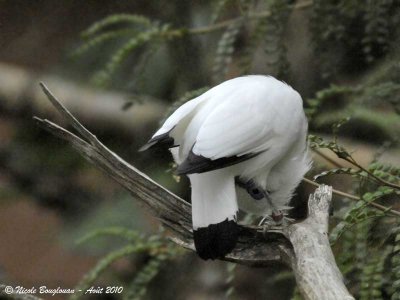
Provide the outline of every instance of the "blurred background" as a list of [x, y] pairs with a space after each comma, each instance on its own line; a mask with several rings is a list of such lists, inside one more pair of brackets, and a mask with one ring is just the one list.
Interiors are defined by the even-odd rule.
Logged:
[[[105, 144], [123, 158], [178, 195], [190, 201], [188, 180], [173, 177], [170, 153], [160, 150], [138, 153], [137, 149], [147, 141], [157, 127], [174, 108], [224, 80], [246, 74], [270, 74], [290, 84], [302, 94], [310, 125], [310, 133], [344, 146], [359, 164], [380, 178], [398, 184], [399, 177], [400, 97], [399, 33], [400, 3], [396, 0], [363, 1], [328, 0], [298, 1], [258, 0], [180, 1], [145, 0], [139, 1], [102, 1], [0, 0], [0, 283], [30, 287], [72, 288], [78, 286], [124, 286], [123, 294], [89, 296], [93, 299], [223, 299], [297, 299], [293, 274], [283, 266], [255, 269], [218, 262], [203, 262], [194, 254], [179, 250], [168, 242], [159, 224], [132, 197], [109, 178], [82, 158], [68, 145], [35, 126], [32, 117], [36, 115], [65, 125], [40, 90], [38, 83], [42, 80], [72, 113]], [[361, 299], [399, 299], [400, 281], [400, 262], [396, 257], [400, 248], [399, 219], [350, 200], [344, 197], [335, 197], [335, 211], [332, 220], [334, 250], [351, 292]], [[374, 201], [400, 211], [398, 194], [383, 191], [378, 195], [373, 194], [383, 182], [370, 182], [368, 177], [342, 170], [329, 172], [321, 181], [365, 200], [369, 192]], [[318, 148], [313, 169], [307, 177], [335, 168], [355, 166], [338, 157], [318, 140], [313, 139], [313, 147]], [[304, 182], [299, 188], [293, 204], [295, 218], [305, 217], [305, 200], [315, 187]], [[146, 245], [146, 251], [127, 250], [124, 246], [137, 243]], [[150, 250], [167, 245], [167, 257], [156, 255]], [[65, 299], [66, 295], [42, 296], [46, 299]], [[87, 241], [76, 242], [87, 236]]]

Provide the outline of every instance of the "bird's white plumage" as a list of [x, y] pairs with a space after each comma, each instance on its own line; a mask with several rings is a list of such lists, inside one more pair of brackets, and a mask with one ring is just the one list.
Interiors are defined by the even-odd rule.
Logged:
[[[175, 161], [180, 164], [186, 159], [190, 151], [197, 155], [214, 160], [221, 158], [258, 153], [258, 155], [250, 159], [222, 169], [189, 176], [192, 186], [193, 221], [196, 228], [234, 218], [237, 209], [234, 179], [236, 175], [248, 179], [253, 179], [264, 188], [270, 191], [273, 203], [278, 207], [286, 206], [293, 192], [310, 165], [306, 144], [307, 121], [304, 114], [301, 96], [288, 85], [269, 76], [252, 75], [228, 80], [178, 108], [167, 120], [154, 136], [169, 132], [169, 136], [173, 137], [175, 142], [179, 147], [172, 150]], [[253, 207], [253, 212], [263, 216], [271, 209], [266, 201], [262, 200]], [[256, 201], [252, 199], [240, 199], [239, 204], [245, 201]]]
[[192, 218], [193, 226], [195, 230], [202, 227], [206, 227], [211, 224], [219, 223], [226, 219], [231, 220], [235, 219], [238, 208], [236, 197], [235, 184], [231, 177], [224, 174], [226, 171], [222, 169], [216, 171], [199, 174], [190, 174], [189, 176], [192, 187], [192, 206], [193, 214]]

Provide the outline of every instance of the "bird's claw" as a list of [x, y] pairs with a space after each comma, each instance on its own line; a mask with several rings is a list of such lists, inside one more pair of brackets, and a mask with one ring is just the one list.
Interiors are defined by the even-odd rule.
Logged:
[[263, 226], [263, 232], [264, 234], [268, 232], [281, 232], [283, 227], [289, 226], [291, 224], [296, 220], [289, 218], [281, 211], [277, 211], [279, 212], [274, 212], [270, 215], [264, 216], [260, 222], [259, 221], [259, 226]]

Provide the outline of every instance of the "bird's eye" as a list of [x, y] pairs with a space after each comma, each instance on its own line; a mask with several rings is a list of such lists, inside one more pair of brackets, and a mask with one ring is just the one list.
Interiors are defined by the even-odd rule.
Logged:
[[264, 198], [264, 196], [262, 192], [259, 188], [253, 188], [247, 191], [249, 192], [249, 193], [252, 198], [256, 200], [260, 200]]

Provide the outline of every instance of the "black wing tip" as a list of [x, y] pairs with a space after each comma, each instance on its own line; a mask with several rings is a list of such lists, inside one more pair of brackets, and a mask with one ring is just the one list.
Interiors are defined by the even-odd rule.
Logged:
[[198, 173], [202, 173], [219, 169], [233, 165], [244, 161], [256, 156], [261, 152], [255, 153], [251, 153], [239, 156], [224, 157], [213, 160], [209, 158], [203, 157], [204, 156], [194, 154], [191, 149], [190, 153], [185, 160], [179, 165], [176, 171], [176, 175], [180, 175]]
[[168, 135], [170, 131], [163, 134], [158, 135], [152, 138], [144, 145], [140, 148], [139, 148], [138, 152], [142, 152], [147, 150], [155, 146], [164, 146], [168, 148], [171, 148], [175, 146], [174, 143], [174, 139]]
[[225, 257], [229, 253], [235, 248], [240, 232], [240, 228], [237, 224], [235, 220], [228, 220], [228, 218], [223, 221], [216, 224], [212, 224], [207, 227], [202, 227], [197, 229], [193, 231], [193, 235], [196, 251], [200, 258], [206, 260], [210, 259], [213, 260]]
[[156, 144], [156, 142], [151, 142], [151, 141], [150, 139], [147, 143], [138, 149], [138, 152], [143, 152], [147, 150]]

